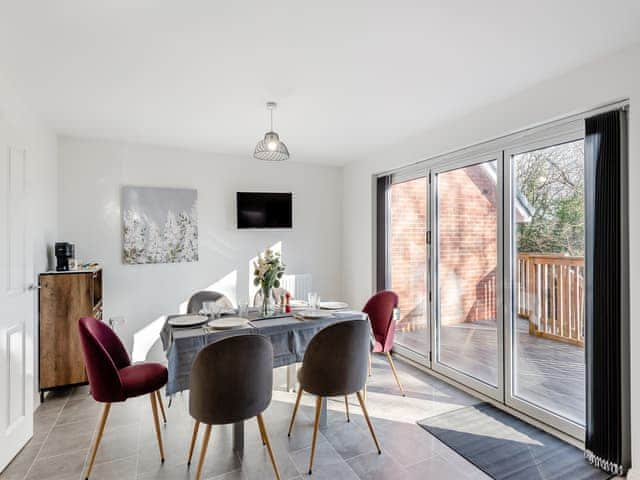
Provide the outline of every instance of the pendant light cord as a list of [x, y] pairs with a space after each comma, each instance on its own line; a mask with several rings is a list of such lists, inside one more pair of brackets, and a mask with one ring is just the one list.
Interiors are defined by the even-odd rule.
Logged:
[[273, 107], [270, 107], [270, 131], [273, 131]]

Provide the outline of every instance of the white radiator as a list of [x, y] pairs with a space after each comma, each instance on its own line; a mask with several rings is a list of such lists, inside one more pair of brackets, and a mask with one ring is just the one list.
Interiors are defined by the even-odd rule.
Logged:
[[292, 298], [302, 300], [307, 300], [308, 293], [312, 291], [312, 274], [291, 274], [289, 275], [283, 275], [281, 283], [281, 287], [287, 290], [292, 296]]

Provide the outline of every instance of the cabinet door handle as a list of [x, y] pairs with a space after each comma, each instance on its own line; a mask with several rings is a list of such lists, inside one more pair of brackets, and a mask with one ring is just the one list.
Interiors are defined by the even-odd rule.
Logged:
[[28, 284], [27, 290], [31, 291], [41, 289], [42, 287], [42, 286], [35, 284], [30, 284], [29, 286]]

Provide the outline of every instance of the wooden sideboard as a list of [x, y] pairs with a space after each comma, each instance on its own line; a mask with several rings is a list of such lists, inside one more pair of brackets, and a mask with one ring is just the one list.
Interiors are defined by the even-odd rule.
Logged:
[[87, 379], [78, 331], [78, 320], [82, 317], [102, 318], [102, 269], [97, 269], [63, 272], [47, 272], [39, 275], [39, 388], [42, 402], [45, 391], [60, 387], [86, 383]]

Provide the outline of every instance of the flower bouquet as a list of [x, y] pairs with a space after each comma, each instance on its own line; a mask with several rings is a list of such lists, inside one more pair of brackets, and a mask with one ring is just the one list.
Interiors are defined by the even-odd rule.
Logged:
[[254, 286], [260, 286], [263, 298], [262, 313], [265, 317], [269, 312], [272, 299], [272, 288], [280, 288], [280, 282], [285, 270], [285, 264], [282, 262], [280, 253], [268, 249], [263, 253], [259, 254], [256, 261], [254, 261]]

